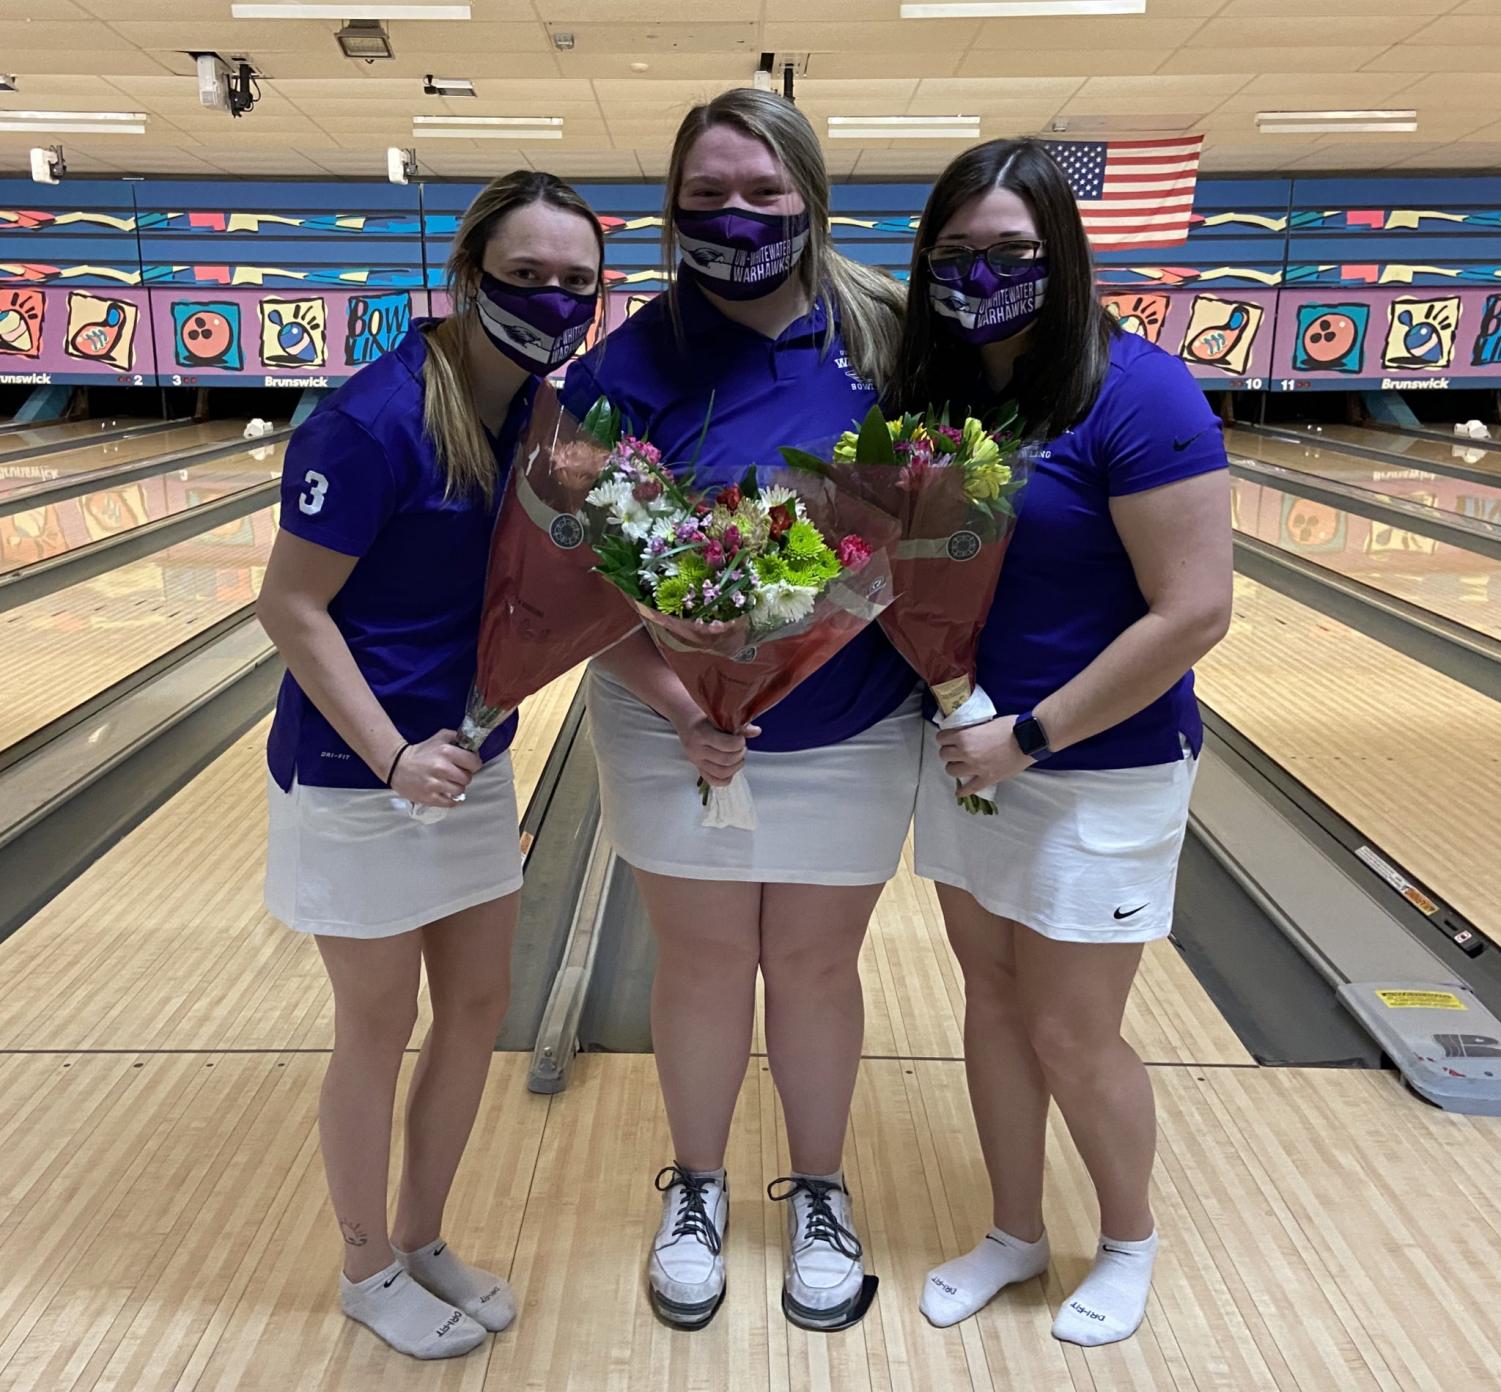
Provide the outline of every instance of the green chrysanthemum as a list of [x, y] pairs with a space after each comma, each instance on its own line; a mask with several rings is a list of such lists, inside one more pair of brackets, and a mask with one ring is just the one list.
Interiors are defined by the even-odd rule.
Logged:
[[691, 587], [709, 578], [711, 574], [710, 568], [698, 552], [688, 551], [679, 556], [678, 577], [684, 580]]
[[788, 530], [785, 548], [788, 556], [794, 560], [811, 560], [817, 558], [827, 547], [819, 531], [810, 522], [798, 521]]
[[693, 582], [680, 575], [662, 581], [655, 594], [657, 608], [663, 613], [671, 615], [682, 615], [685, 599], [693, 588]]
[[1006, 486], [1011, 482], [1012, 472], [1009, 465], [996, 461], [970, 464], [965, 470], [965, 491], [968, 498], [975, 501], [986, 501], [1000, 498]]
[[819, 555], [808, 558], [793, 558], [788, 567], [789, 578], [796, 584], [808, 586], [823, 586], [839, 575], [841, 567], [836, 554], [824, 545]]
[[789, 567], [781, 555], [774, 553], [768, 553], [755, 557], [753, 564], [758, 580], [764, 585], [774, 584], [786, 581], [789, 577]]

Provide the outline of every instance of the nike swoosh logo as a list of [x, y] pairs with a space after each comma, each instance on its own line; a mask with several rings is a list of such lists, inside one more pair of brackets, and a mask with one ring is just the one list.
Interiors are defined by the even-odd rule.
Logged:
[[1173, 445], [1174, 450], [1180, 452], [1186, 449], [1212, 427], [1205, 427], [1204, 429], [1194, 434], [1184, 438], [1174, 438]]
[[1117, 920], [1122, 920], [1127, 919], [1140, 912], [1149, 905], [1144, 904], [1128, 911], [1123, 911], [1119, 908], [1115, 909], [1113, 917]]

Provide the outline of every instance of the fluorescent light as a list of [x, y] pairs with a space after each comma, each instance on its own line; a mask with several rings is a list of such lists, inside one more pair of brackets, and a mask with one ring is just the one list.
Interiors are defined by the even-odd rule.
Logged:
[[238, 19], [325, 19], [344, 20], [367, 19], [390, 20], [399, 19], [468, 21], [471, 17], [471, 7], [468, 3], [448, 4], [398, 3], [394, 0], [340, 0], [336, 3], [325, 3], [321, 0], [237, 0], [231, 6], [231, 17]]
[[556, 128], [543, 129], [450, 127], [442, 128], [413, 128], [412, 134], [414, 138], [497, 139], [506, 139], [515, 142], [545, 140], [562, 140], [563, 130]]
[[980, 137], [980, 117], [962, 116], [915, 116], [829, 117], [827, 135], [831, 138], [874, 140], [891, 139], [937, 139], [954, 138], [974, 140]]
[[524, 127], [528, 128], [545, 127], [561, 128], [564, 124], [564, 117], [517, 117], [450, 115], [414, 115], [412, 119], [414, 127]]
[[0, 110], [0, 132], [35, 132], [127, 134], [136, 135], [145, 134], [147, 115], [137, 112], [49, 111], [34, 110]]
[[900, 7], [901, 19], [992, 18], [1132, 14], [1145, 14], [1148, 0], [978, 0], [974, 3], [967, 3], [963, 0], [950, 0], [940, 3], [903, 3]]
[[1257, 114], [1256, 123], [1259, 133], [1267, 134], [1413, 133], [1418, 129], [1416, 110], [1350, 110], [1263, 112]]
[[440, 78], [429, 74], [424, 81], [423, 91], [425, 95], [433, 95], [447, 97], [473, 97], [477, 95], [473, 82], [467, 79]]

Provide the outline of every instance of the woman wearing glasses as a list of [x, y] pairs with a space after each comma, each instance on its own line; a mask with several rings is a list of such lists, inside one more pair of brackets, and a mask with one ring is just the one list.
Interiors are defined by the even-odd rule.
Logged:
[[[1007, 1285], [1040, 1275], [1050, 1259], [1042, 1214], [1045, 1129], [1050, 1100], [1056, 1100], [1098, 1193], [1102, 1234], [1092, 1270], [1059, 1311], [1052, 1330], [1059, 1339], [1092, 1346], [1131, 1337], [1144, 1315], [1157, 1241], [1148, 1193], [1155, 1141], [1154, 1103], [1146, 1070], [1119, 1031], [1143, 944], [1170, 931], [1176, 870], [1202, 732], [1189, 669], [1227, 630], [1232, 596], [1227, 462], [1218, 422], [1181, 361], [1116, 326], [1096, 300], [1089, 248], [1075, 202], [1057, 164], [1033, 141], [991, 142], [960, 155], [934, 186], [917, 235], [897, 392], [910, 409], [948, 401], [977, 415], [1013, 398], [1036, 444], [1034, 467], [980, 651], [978, 678], [1002, 715], [987, 723], [944, 732], [925, 744], [916, 826], [916, 868], [937, 883], [947, 929], [966, 978], [965, 1054], [970, 1094], [993, 1192], [993, 1226], [974, 1250], [930, 1272], [921, 1305], [931, 1322], [947, 1326], [973, 1314]], [[966, 793], [998, 783], [998, 816], [974, 817], [955, 802], [955, 779]]]

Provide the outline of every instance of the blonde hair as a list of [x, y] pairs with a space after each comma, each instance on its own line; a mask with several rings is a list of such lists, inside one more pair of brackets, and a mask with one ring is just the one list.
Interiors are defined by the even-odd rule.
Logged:
[[446, 266], [446, 284], [452, 307], [449, 316], [424, 329], [427, 351], [424, 367], [424, 428], [446, 477], [445, 497], [478, 496], [489, 502], [493, 500], [497, 470], [495, 456], [473, 402], [470, 344], [486, 249], [504, 220], [517, 209], [539, 202], [574, 213], [589, 221], [599, 242], [602, 266], [605, 234], [596, 214], [572, 187], [545, 171], [519, 170], [491, 181], [474, 199], [462, 217]]
[[883, 272], [846, 257], [833, 248], [829, 226], [830, 196], [828, 175], [817, 137], [805, 116], [785, 98], [755, 89], [732, 89], [690, 111], [681, 124], [673, 146], [666, 183], [662, 253], [672, 287], [674, 316], [677, 320], [674, 213], [681, 190], [685, 161], [695, 142], [713, 126], [727, 125], [763, 143], [781, 165], [804, 202], [810, 221], [809, 243], [796, 271], [811, 300], [822, 293], [831, 307], [825, 348], [832, 347], [837, 326], [853, 368], [882, 390], [893, 375], [899, 350], [904, 296], [900, 286]]

